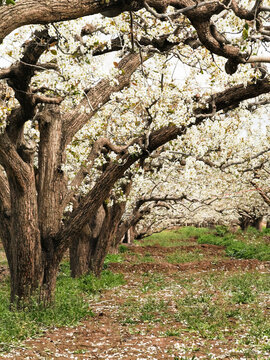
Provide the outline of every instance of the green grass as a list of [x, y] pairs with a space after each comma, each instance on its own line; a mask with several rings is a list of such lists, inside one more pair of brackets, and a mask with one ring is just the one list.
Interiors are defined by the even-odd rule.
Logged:
[[105, 268], [111, 263], [119, 263], [123, 262], [124, 257], [122, 252], [118, 254], [107, 254], [107, 255], [104, 262], [104, 266]]
[[227, 255], [233, 257], [237, 258], [250, 259], [257, 259], [263, 261], [270, 261], [270, 246], [264, 243], [263, 239], [259, 242], [257, 241], [252, 243], [244, 240], [238, 240], [234, 234], [230, 234], [223, 236], [217, 236], [214, 234], [208, 234], [198, 237], [198, 243], [203, 244], [207, 243], [208, 244], [218, 245], [225, 246]]
[[95, 294], [99, 293], [101, 290], [118, 286], [124, 283], [123, 275], [117, 274], [108, 271], [104, 271], [99, 279], [89, 275], [76, 279], [70, 278], [68, 263], [63, 263], [57, 281], [54, 306], [45, 308], [33, 299], [31, 304], [31, 308], [26, 308], [22, 311], [14, 310], [10, 312], [9, 305], [9, 295], [10, 289], [8, 280], [1, 283], [0, 290], [0, 351], [8, 351], [11, 346], [23, 340], [28, 337], [32, 337], [41, 334], [47, 329], [51, 327], [72, 326], [78, 324], [80, 320], [88, 316], [94, 316], [86, 300]]
[[158, 325], [160, 329], [160, 335], [167, 337], [175, 336], [182, 338], [188, 336], [193, 336], [208, 340], [218, 339], [224, 341], [228, 338], [233, 337], [239, 339], [239, 347], [249, 345], [267, 351], [268, 341], [270, 334], [270, 320], [267, 314], [267, 300], [269, 296], [270, 282], [268, 274], [256, 272], [239, 272], [230, 274], [222, 272], [204, 273], [194, 275], [178, 273], [167, 283], [165, 275], [155, 273], [146, 273], [142, 275], [141, 295], [130, 293], [130, 297], [120, 306], [118, 315], [122, 325], [133, 326], [133, 332], [140, 331], [142, 324], [146, 324], [150, 328]]
[[145, 253], [144, 255], [136, 254], [136, 261], [134, 262], [139, 263], [153, 263], [155, 260], [150, 253]]
[[175, 230], [166, 230], [159, 233], [154, 234], [146, 238], [141, 241], [135, 243], [142, 246], [149, 246], [158, 245], [166, 247], [190, 245], [191, 243], [190, 238], [197, 238], [202, 235], [209, 233], [210, 230], [206, 228], [185, 227]]
[[269, 298], [270, 280], [268, 274], [263, 274], [255, 272], [244, 273], [240, 272], [229, 275], [224, 273], [216, 274], [206, 274], [197, 279], [193, 278], [192, 282], [184, 278], [180, 278], [177, 283], [187, 290], [184, 295], [180, 295], [176, 297], [177, 311], [174, 318], [188, 331], [196, 333], [205, 338], [215, 339], [217, 338], [221, 339], [226, 336], [243, 332], [245, 335], [241, 335], [241, 341], [245, 343], [249, 342], [253, 344], [270, 335], [270, 318], [267, 316], [265, 299]]

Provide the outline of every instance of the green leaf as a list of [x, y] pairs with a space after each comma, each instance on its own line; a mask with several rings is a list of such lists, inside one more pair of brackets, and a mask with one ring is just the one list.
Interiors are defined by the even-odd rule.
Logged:
[[6, 4], [9, 5], [15, 5], [15, 1], [13, 0], [6, 0]]
[[242, 37], [245, 41], [248, 37], [248, 31], [245, 27], [243, 30]]

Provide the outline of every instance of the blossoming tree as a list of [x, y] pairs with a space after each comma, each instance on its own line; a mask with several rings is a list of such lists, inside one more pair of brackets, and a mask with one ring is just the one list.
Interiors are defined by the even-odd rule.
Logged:
[[[11, 301], [27, 300], [38, 288], [44, 300], [50, 301], [53, 297], [58, 266], [65, 252], [71, 243], [76, 245], [77, 238], [101, 211], [106, 222], [102, 221], [103, 240], [92, 245], [99, 251], [103, 246], [111, 224], [117, 216], [114, 198], [119, 190], [126, 191], [127, 180], [152, 153], [159, 157], [159, 149], [172, 140], [184, 138], [189, 129], [198, 127], [210, 118], [216, 121], [221, 120], [243, 101], [256, 98], [270, 91], [269, 77], [263, 64], [269, 62], [269, 57], [259, 52], [269, 39], [267, 16], [270, 10], [265, 1], [228, 0], [218, 1], [166, 0], [115, 0], [107, 1], [85, 0], [81, 1], [65, 0], [51, 1], [16, 0], [0, 2], [0, 56], [11, 64], [0, 69], [1, 88], [0, 181], [0, 233], [8, 260], [11, 276]], [[180, 60], [190, 67], [189, 80], [177, 84], [171, 78], [171, 56]], [[196, 72], [206, 78], [207, 88], [199, 86], [202, 80], [196, 77]], [[109, 61], [114, 62], [110, 74], [105, 69]], [[117, 58], [108, 58], [106, 54], [117, 51]], [[106, 17], [86, 18], [84, 17], [101, 13]], [[83, 150], [78, 150], [81, 143]]]

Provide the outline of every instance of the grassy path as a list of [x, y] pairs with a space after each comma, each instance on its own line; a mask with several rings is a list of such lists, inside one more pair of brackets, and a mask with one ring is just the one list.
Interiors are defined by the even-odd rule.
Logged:
[[270, 359], [270, 325], [269, 316], [270, 304], [269, 299], [270, 279], [269, 274], [270, 262], [253, 259], [234, 259], [227, 256], [224, 247], [210, 244], [199, 244], [195, 238], [182, 239], [172, 236], [166, 240], [157, 236], [138, 245], [121, 248], [122, 254], [108, 256], [107, 265], [112, 272], [123, 273], [126, 284], [99, 293], [86, 300], [94, 316], [86, 319], [76, 326], [48, 330], [44, 335], [38, 338], [26, 340], [23, 345], [12, 347], [10, 352], [0, 355], [0, 358], [25, 359], [113, 359], [137, 360], [152, 359], [183, 359]]

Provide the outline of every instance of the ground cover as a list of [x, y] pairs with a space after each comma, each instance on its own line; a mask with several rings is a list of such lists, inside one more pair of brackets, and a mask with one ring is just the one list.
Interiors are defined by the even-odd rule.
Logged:
[[[78, 280], [71, 280], [68, 275], [67, 263], [63, 264], [59, 278], [57, 301], [55, 308], [47, 311], [36, 308], [32, 310], [14, 314], [5, 320], [5, 328], [9, 322], [11, 328], [14, 315], [21, 331], [20, 337], [14, 332], [10, 337], [10, 330], [6, 330], [7, 341], [2, 337], [2, 351], [0, 358], [25, 359], [121, 359], [129, 360], [158, 359], [190, 360], [203, 359], [270, 359], [270, 331], [269, 308], [270, 292], [269, 261], [256, 259], [256, 247], [263, 245], [262, 256], [268, 256], [268, 232], [260, 234], [250, 230], [245, 233], [239, 232], [232, 235], [221, 229], [214, 230], [189, 228], [154, 235], [134, 245], [128, 246], [122, 245], [119, 254], [114, 254], [107, 257], [102, 278], [98, 280], [89, 275]], [[202, 237], [209, 234], [218, 241], [229, 235], [237, 241], [254, 246], [253, 257], [243, 259], [229, 256], [226, 245], [202, 243]], [[1, 303], [0, 320], [3, 321], [3, 313], [7, 317], [4, 289], [8, 287], [8, 276], [3, 274], [1, 285]]]

